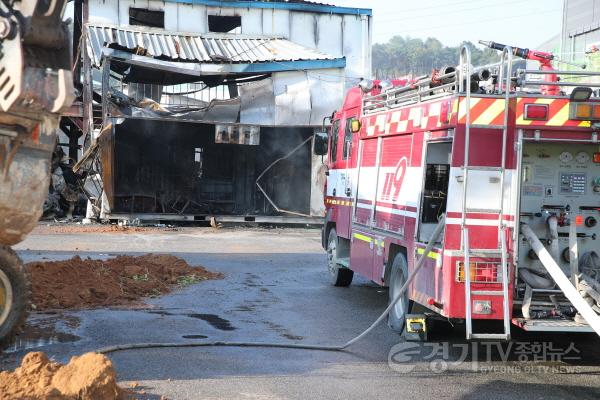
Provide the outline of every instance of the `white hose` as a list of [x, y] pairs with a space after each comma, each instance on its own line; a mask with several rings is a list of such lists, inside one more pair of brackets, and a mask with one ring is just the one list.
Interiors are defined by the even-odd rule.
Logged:
[[521, 224], [521, 231], [528, 241], [542, 263], [546, 268], [551, 276], [571, 303], [577, 310], [580, 314], [598, 335], [600, 335], [600, 318], [596, 313], [578, 292], [564, 273], [560, 267], [552, 257], [531, 229], [527, 224]]
[[558, 220], [556, 216], [552, 214], [547, 220], [547, 224], [549, 235], [549, 239], [551, 240], [550, 247], [550, 253], [555, 260], [559, 260], [559, 252], [558, 229]]
[[[554, 287], [555, 285], [554, 281], [548, 276], [545, 267], [539, 261], [534, 261], [530, 267], [522, 267], [518, 269], [519, 276], [526, 284], [535, 289], [549, 289]], [[547, 220], [548, 236], [550, 240], [550, 254], [554, 260], [559, 260], [558, 221], [556, 216], [552, 214]]]

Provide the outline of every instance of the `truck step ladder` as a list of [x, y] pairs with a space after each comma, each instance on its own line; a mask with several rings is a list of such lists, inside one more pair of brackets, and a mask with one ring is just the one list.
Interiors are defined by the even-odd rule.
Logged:
[[[465, 145], [464, 152], [463, 175], [462, 214], [461, 224], [462, 236], [462, 248], [464, 256], [463, 266], [465, 287], [465, 314], [466, 336], [467, 340], [473, 339], [490, 340], [510, 340], [511, 316], [512, 311], [510, 303], [508, 257], [506, 239], [506, 227], [504, 221], [504, 189], [506, 154], [506, 142], [508, 134], [508, 119], [512, 61], [512, 50], [509, 46], [503, 50], [500, 66], [498, 90], [502, 94], [502, 85], [504, 74], [504, 63], [507, 62], [504, 118], [501, 166], [497, 167], [481, 167], [469, 165], [470, 137], [470, 104], [471, 100], [470, 89], [467, 83], [471, 73], [471, 61], [470, 52], [467, 47], [463, 47], [460, 56], [460, 67], [459, 93], [465, 93]], [[472, 295], [481, 296], [499, 296], [503, 298], [503, 333], [473, 333], [473, 308]], [[497, 177], [490, 176], [490, 183], [499, 183], [497, 196], [500, 200], [499, 208], [481, 210], [473, 207], [469, 207], [468, 200], [469, 171], [491, 171], [499, 173]], [[469, 229], [467, 213], [480, 212], [498, 214], [498, 247], [494, 249], [471, 249], [469, 243]], [[481, 257], [500, 258], [501, 262], [502, 290], [474, 290], [471, 275], [470, 260], [475, 257]]]
[[[466, 339], [510, 340], [511, 316], [511, 308], [509, 302], [509, 288], [508, 265], [508, 260], [506, 248], [506, 233], [504, 228], [500, 228], [501, 258], [502, 290], [473, 290], [470, 267], [470, 258], [477, 254], [469, 250], [469, 230], [466, 226], [463, 228], [464, 262], [463, 267], [465, 279], [465, 307]], [[472, 326], [473, 313], [472, 312], [472, 295], [489, 296], [501, 296], [503, 299], [503, 320], [504, 332], [500, 333], [474, 333]]]

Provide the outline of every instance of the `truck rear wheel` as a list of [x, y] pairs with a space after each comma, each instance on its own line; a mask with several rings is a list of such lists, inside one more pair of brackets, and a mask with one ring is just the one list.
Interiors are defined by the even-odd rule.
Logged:
[[[390, 304], [398, 295], [408, 276], [408, 266], [406, 258], [403, 253], [397, 253], [392, 263], [389, 286], [389, 297], [388, 304]], [[406, 316], [409, 312], [411, 307], [411, 303], [408, 296], [408, 290], [406, 290], [397, 303], [392, 308], [388, 316], [388, 324], [391, 329], [398, 333], [403, 333], [405, 326]]]
[[16, 334], [20, 331], [26, 319], [28, 307], [29, 291], [29, 283], [25, 269], [21, 261], [11, 248], [5, 246], [0, 246], [0, 350], [8, 345]]
[[337, 251], [338, 239], [336, 230], [333, 228], [329, 231], [327, 246], [327, 254], [328, 268], [331, 282], [334, 286], [345, 287], [349, 286], [351, 284], [354, 272], [348, 268], [338, 265], [337, 256]]

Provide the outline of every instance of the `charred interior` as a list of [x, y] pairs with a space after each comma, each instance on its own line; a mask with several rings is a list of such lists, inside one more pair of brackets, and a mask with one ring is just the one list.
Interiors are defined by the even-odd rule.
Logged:
[[[285, 156], [313, 133], [311, 128], [261, 128], [259, 145], [216, 143], [215, 125], [208, 124], [149, 120], [129, 118], [114, 128], [114, 155], [112, 180], [114, 191], [112, 211], [116, 213], [171, 213], [201, 215], [280, 215], [258, 188], [255, 182], [261, 173], [275, 161]], [[306, 214], [310, 213], [311, 177], [311, 150], [309, 141], [287, 158], [279, 161], [259, 180], [267, 194], [279, 208]]]

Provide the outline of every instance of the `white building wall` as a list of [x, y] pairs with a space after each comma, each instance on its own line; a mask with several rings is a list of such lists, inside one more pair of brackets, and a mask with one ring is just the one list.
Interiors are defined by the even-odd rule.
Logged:
[[345, 77], [347, 78], [346, 87], [354, 86], [360, 77], [371, 77], [371, 18], [366, 16], [303, 12], [294, 10], [218, 7], [158, 1], [159, 0], [89, 0], [89, 16], [90, 22], [104, 23], [129, 26], [129, 8], [134, 7], [165, 11], [165, 30], [203, 34], [208, 33], [208, 15], [242, 16], [242, 34], [253, 35], [266, 35], [281, 36], [296, 43], [309, 47], [316, 48], [337, 57], [346, 57], [347, 63]]

